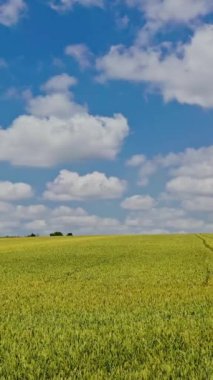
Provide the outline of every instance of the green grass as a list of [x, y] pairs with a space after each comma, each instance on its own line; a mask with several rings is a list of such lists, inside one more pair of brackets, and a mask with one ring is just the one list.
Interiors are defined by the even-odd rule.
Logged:
[[212, 379], [212, 340], [212, 291], [213, 235], [178, 235], [167, 236], [101, 237], [67, 238], [0, 239], [0, 379], [98, 379], [140, 379], [164, 380], [169, 379]]

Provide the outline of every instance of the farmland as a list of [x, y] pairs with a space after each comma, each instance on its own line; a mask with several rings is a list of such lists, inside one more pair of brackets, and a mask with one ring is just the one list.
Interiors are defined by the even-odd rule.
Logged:
[[0, 379], [131, 379], [212, 379], [212, 340], [212, 287], [213, 235], [200, 235], [97, 237], [0, 239]]

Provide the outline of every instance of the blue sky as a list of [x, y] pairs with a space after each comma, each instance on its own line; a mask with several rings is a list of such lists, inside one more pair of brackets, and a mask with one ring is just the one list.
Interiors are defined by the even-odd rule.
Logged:
[[213, 231], [213, 11], [212, 0], [119, 0], [115, 1], [99, 0], [63, 0], [49, 1], [5, 0], [0, 3], [0, 235], [37, 233], [46, 235], [53, 230], [71, 231], [76, 234], [129, 233], [156, 233]]

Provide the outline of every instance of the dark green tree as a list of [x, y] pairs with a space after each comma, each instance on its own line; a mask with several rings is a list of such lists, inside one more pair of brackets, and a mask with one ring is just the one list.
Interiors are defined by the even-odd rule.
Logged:
[[58, 231], [51, 233], [50, 234], [51, 237], [56, 236], [63, 236], [63, 233]]

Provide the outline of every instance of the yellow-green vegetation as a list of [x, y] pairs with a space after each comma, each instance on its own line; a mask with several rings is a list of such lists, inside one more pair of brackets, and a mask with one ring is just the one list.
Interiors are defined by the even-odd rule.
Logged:
[[0, 379], [97, 379], [140, 379], [172, 379], [203, 380], [212, 379], [212, 289], [213, 235], [177, 235], [175, 236], [160, 236], [57, 238], [0, 239]]

